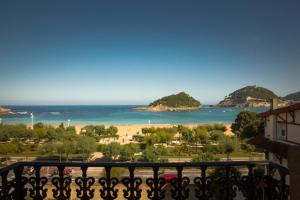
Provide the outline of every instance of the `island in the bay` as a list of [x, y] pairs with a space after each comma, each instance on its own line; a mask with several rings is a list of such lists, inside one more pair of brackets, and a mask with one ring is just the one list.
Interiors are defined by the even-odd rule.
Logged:
[[4, 107], [0, 107], [0, 115], [4, 115], [12, 113], [11, 109], [5, 108]]
[[179, 111], [184, 111], [197, 110], [201, 109], [201, 103], [186, 93], [184, 92], [180, 92], [180, 93], [167, 96], [166, 96], [154, 101], [147, 106], [146, 107], [134, 108], [134, 110], [152, 112], [160, 112]]
[[279, 97], [272, 91], [266, 88], [253, 85], [255, 86], [247, 86], [237, 90], [231, 93], [227, 96], [222, 101], [217, 104], [217, 106], [222, 107], [255, 107], [253, 108], [262, 107], [270, 107], [270, 100], [274, 98], [278, 98], [279, 104], [280, 107], [285, 106], [290, 103], [289, 101], [285, 101], [285, 100]]
[[289, 101], [300, 102], [300, 91], [286, 95], [283, 99]]

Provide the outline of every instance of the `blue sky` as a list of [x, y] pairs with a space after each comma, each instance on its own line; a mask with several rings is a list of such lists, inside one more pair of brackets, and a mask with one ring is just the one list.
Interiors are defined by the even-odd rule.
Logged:
[[144, 104], [162, 96], [185, 91], [206, 104], [215, 103], [223, 99], [228, 93], [245, 86], [254, 84], [268, 88], [281, 96], [300, 90], [300, 4], [296, 1], [227, 1], [223, 3], [216, 1], [97, 1], [52, 1], [0, 1], [0, 104]]

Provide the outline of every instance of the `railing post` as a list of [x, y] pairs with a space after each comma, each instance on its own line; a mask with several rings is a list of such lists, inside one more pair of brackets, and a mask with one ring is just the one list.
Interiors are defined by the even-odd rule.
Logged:
[[225, 169], [225, 174], [226, 172], [225, 177], [225, 189], [226, 187], [225, 192], [225, 196], [226, 200], [229, 200], [230, 198], [230, 185], [231, 187], [230, 180], [230, 166], [226, 166]]
[[255, 194], [256, 194], [256, 190], [255, 188], [256, 186], [254, 182], [253, 167], [253, 165], [248, 165], [248, 169], [249, 185], [248, 183], [249, 191], [249, 200], [254, 200]]
[[202, 196], [204, 200], [207, 199], [208, 199], [208, 197], [206, 193], [206, 172], [207, 166], [203, 166], [202, 168], [201, 166], [201, 173], [202, 187], [202, 194], [203, 194]]
[[179, 200], [183, 200], [188, 199], [189, 195], [189, 189], [185, 187], [187, 187], [189, 183], [189, 179], [186, 177], [183, 178], [182, 176], [182, 172], [183, 168], [182, 166], [178, 166], [176, 167], [177, 173], [177, 178], [175, 178], [171, 179], [171, 186], [172, 184], [174, 188], [171, 191], [172, 194], [171, 195], [173, 199]]
[[35, 182], [36, 180], [35, 185], [36, 188], [35, 189], [35, 199], [37, 200], [42, 199], [40, 193], [40, 171], [41, 167], [39, 166], [34, 166], [35, 174]]
[[95, 179], [92, 177], [87, 177], [87, 171], [88, 167], [87, 165], [83, 165], [82, 167], [81, 165], [82, 177], [78, 177], [75, 179], [75, 183], [79, 186], [79, 189], [76, 189], [76, 193], [77, 197], [78, 198], [82, 200], [88, 200], [93, 198], [94, 196], [94, 189], [91, 189], [91, 186], [95, 183]]
[[25, 196], [26, 196], [25, 191], [26, 191], [24, 187], [25, 183], [26, 184], [24, 179], [22, 179], [23, 166], [16, 166], [18, 167], [14, 168], [15, 180], [15, 188], [14, 195], [15, 199], [20, 200], [24, 200]]
[[56, 177], [52, 179], [52, 183], [55, 187], [56, 188], [52, 189], [53, 193], [53, 197], [59, 200], [67, 200], [70, 198], [71, 194], [70, 183], [71, 185], [72, 179], [69, 177], [64, 177], [64, 172], [65, 166], [63, 165], [59, 165], [58, 168], [59, 173], [59, 177]]
[[118, 189], [114, 189], [114, 188], [118, 183], [119, 182], [117, 178], [113, 177], [111, 179], [111, 167], [109, 166], [105, 166], [105, 169], [106, 177], [103, 177], [99, 179], [99, 183], [102, 187], [100, 190], [100, 196], [105, 200], [112, 200], [117, 198], [118, 196]]
[[122, 181], [122, 182], [125, 186], [127, 188], [123, 190], [123, 195], [125, 199], [134, 200], [138, 200], [141, 198], [141, 194], [142, 190], [138, 187], [141, 185], [142, 181], [142, 179], [138, 177], [135, 177], [134, 174], [135, 167], [134, 166], [130, 166], [128, 167], [129, 171], [129, 178], [124, 178]]
[[146, 180], [146, 184], [151, 188], [147, 190], [147, 197], [152, 200], [159, 200], [164, 199], [165, 195], [165, 190], [161, 188], [165, 185], [165, 179], [161, 178], [159, 178], [158, 171], [159, 173], [159, 168], [160, 167], [156, 166], [154, 167], [153, 168], [153, 178], [147, 178]]

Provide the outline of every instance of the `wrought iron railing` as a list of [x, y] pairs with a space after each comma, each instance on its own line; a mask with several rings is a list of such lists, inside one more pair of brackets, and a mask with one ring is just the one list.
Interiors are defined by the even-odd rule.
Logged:
[[[191, 199], [198, 199], [202, 200], [215, 199], [270, 199], [289, 199], [289, 187], [285, 180], [288, 174], [287, 169], [273, 163], [261, 161], [245, 162], [240, 162], [200, 162], [178, 163], [144, 163], [140, 162], [134, 163], [106, 163], [102, 162], [90, 163], [71, 163], [35, 162], [20, 162], [0, 169], [1, 182], [0, 191], [0, 199], [3, 200], [11, 199], [22, 200], [32, 199], [36, 200], [47, 199], [55, 199], [64, 200], [79, 199], [83, 200], [94, 199], [103, 199], [107, 200], [120, 199], [127, 199], [131, 200], [144, 199], [160, 200], [161, 199], [176, 199], [180, 200]], [[117, 178], [111, 170], [116, 168], [126, 168], [126, 173]], [[89, 176], [89, 169], [100, 170], [105, 171], [101, 174]], [[45, 172], [45, 169], [57, 169], [57, 174], [53, 174], [49, 177], [49, 172]], [[67, 172], [72, 168], [77, 170], [80, 174]], [[166, 171], [172, 171], [176, 172], [167, 178]]]

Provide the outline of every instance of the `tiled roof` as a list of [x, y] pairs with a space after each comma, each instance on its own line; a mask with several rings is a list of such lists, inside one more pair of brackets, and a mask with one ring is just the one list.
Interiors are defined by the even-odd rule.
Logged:
[[266, 117], [270, 115], [280, 114], [282, 113], [289, 112], [297, 110], [300, 110], [300, 103], [295, 103], [297, 104], [293, 104], [289, 106], [276, 109], [268, 111], [263, 113], [259, 113], [258, 116], [262, 117]]

